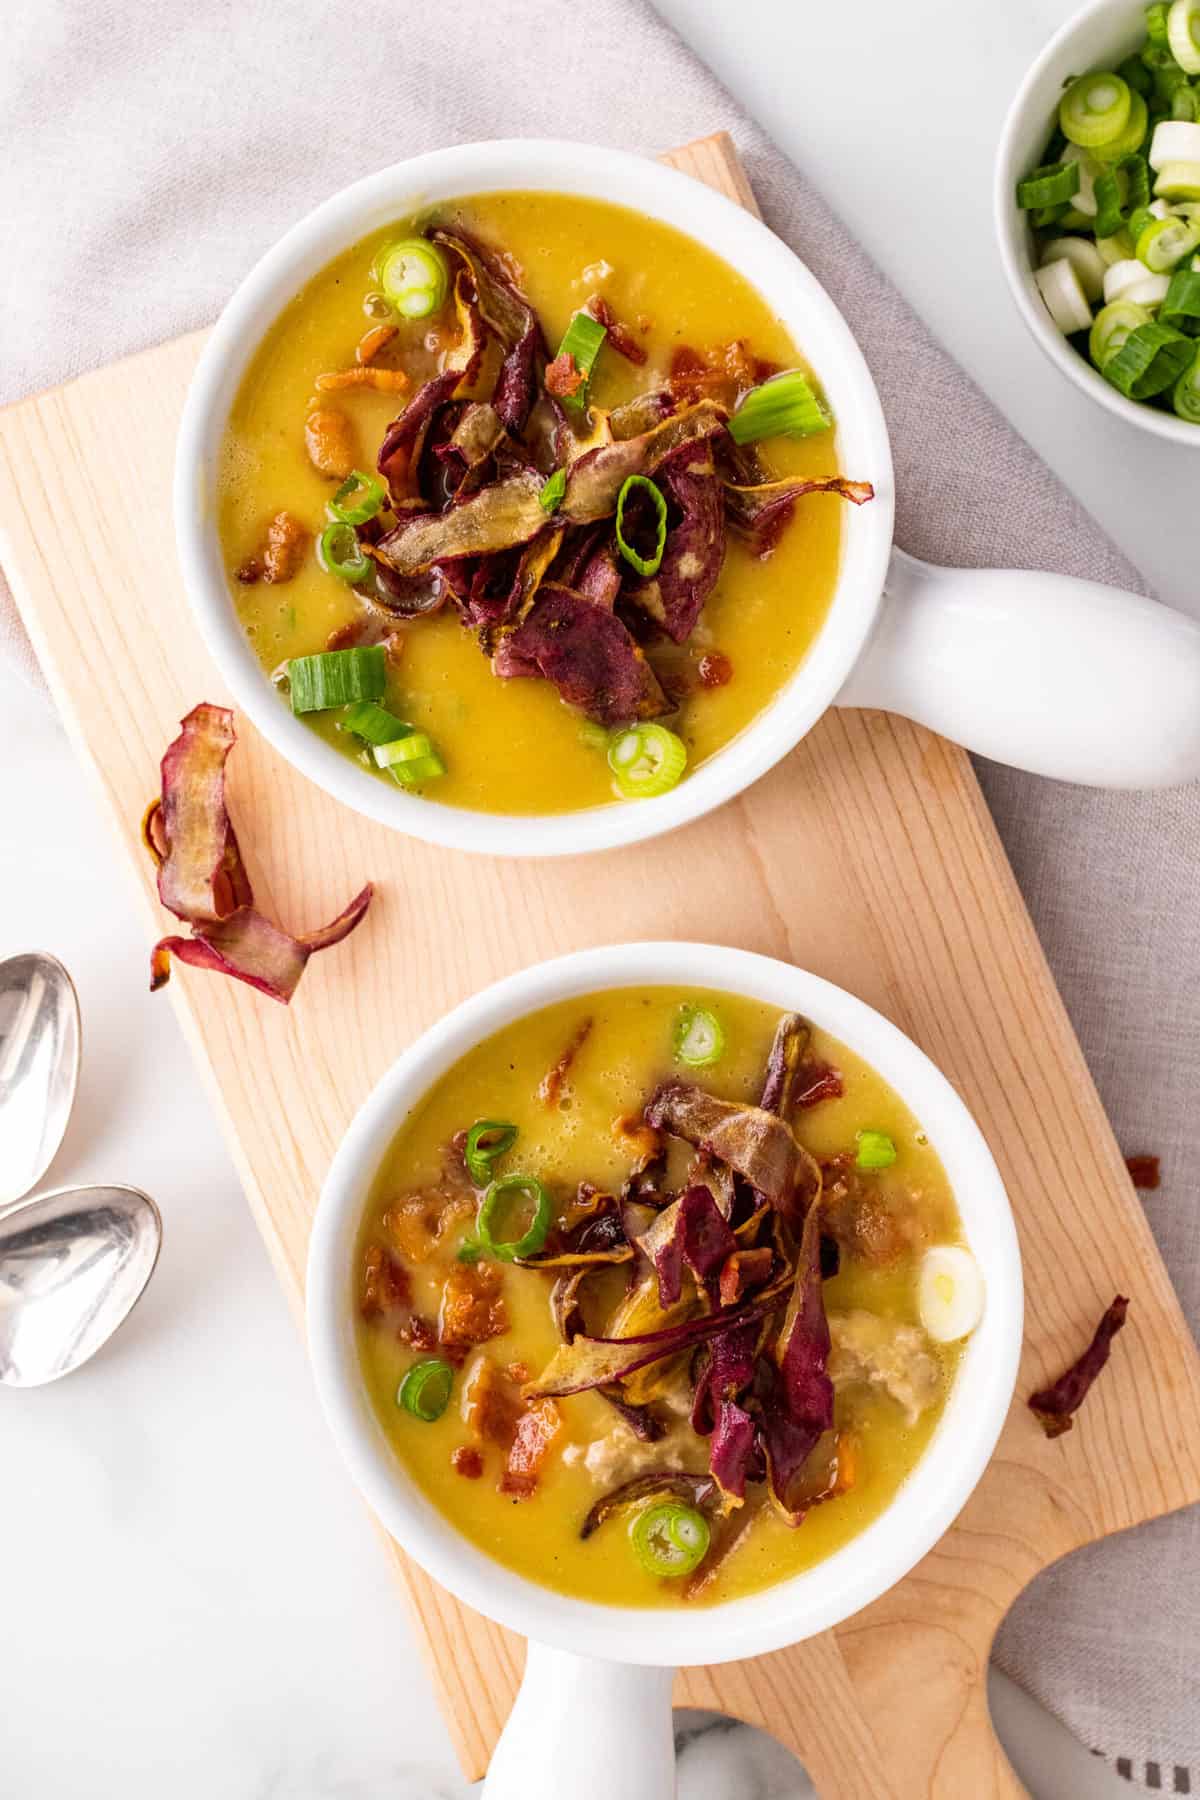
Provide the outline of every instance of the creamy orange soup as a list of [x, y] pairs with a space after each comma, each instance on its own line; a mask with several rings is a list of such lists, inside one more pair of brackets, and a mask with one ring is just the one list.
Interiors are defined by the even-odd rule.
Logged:
[[[583, 1535], [596, 1504], [629, 1482], [706, 1478], [712, 1442], [688, 1423], [702, 1351], [650, 1364], [619, 1384], [619, 1393], [658, 1434], [648, 1441], [596, 1390], [549, 1399], [528, 1396], [565, 1344], [557, 1286], [585, 1265], [538, 1266], [471, 1256], [483, 1197], [462, 1166], [462, 1134], [478, 1119], [515, 1126], [515, 1141], [485, 1172], [538, 1177], [552, 1203], [551, 1251], [591, 1188], [626, 1199], [621, 1231], [637, 1240], [695, 1175], [693, 1148], [667, 1131], [658, 1138], [667, 1159], [629, 1182], [649, 1153], [641, 1114], [660, 1083], [682, 1082], [746, 1109], [760, 1099], [779, 1010], [735, 995], [652, 988], [608, 991], [526, 1016], [479, 1045], [443, 1076], [404, 1121], [382, 1166], [363, 1222], [355, 1271], [362, 1369], [378, 1418], [399, 1461], [437, 1508], [474, 1544], [524, 1576], [587, 1600], [634, 1605], [706, 1604], [750, 1593], [810, 1567], [849, 1542], [888, 1505], [925, 1450], [942, 1414], [961, 1348], [926, 1335], [918, 1308], [918, 1270], [929, 1247], [961, 1242], [960, 1218], [944, 1172], [918, 1121], [877, 1074], [849, 1050], [815, 1030], [808, 1037], [783, 1128], [820, 1169], [818, 1208], [835, 1411], [791, 1491], [779, 1496], [758, 1471], [739, 1498], [695, 1487], [710, 1545], [698, 1567], [677, 1578], [647, 1571], [632, 1534], [656, 1495], [650, 1490]], [[677, 1306], [662, 1311], [656, 1270], [639, 1249], [626, 1260], [591, 1264], [581, 1281], [578, 1328], [615, 1338], [716, 1313], [721, 1290], [686, 1274]], [[724, 1048], [708, 1067], [681, 1064], [676, 1039], [690, 1007], [716, 1020]], [[416, 1417], [398, 1397], [410, 1371], [440, 1362], [446, 1387], [437, 1418]], [[857, 1159], [886, 1141], [895, 1153], [889, 1167], [862, 1171]], [[736, 1227], [754, 1207], [740, 1180], [729, 1218]], [[762, 1354], [771, 1357], [785, 1313], [769, 1316]], [[528, 1224], [520, 1200], [502, 1235], [510, 1239]], [[775, 1220], [737, 1241], [774, 1243]]]
[[[288, 660], [387, 631], [387, 684], [383, 704], [435, 744], [445, 772], [418, 790], [449, 805], [485, 810], [548, 813], [608, 805], [618, 798], [604, 737], [547, 679], [499, 679], [453, 603], [413, 621], [382, 618], [366, 592], [325, 572], [313, 551], [338, 479], [315, 468], [306, 444], [306, 423], [315, 414], [341, 416], [343, 462], [372, 473], [387, 426], [455, 350], [460, 336], [451, 299], [433, 318], [405, 322], [386, 312], [372, 272], [382, 246], [438, 220], [464, 229], [500, 256], [537, 312], [551, 356], [573, 314], [598, 294], [626, 326], [647, 360], [636, 366], [605, 344], [589, 386], [592, 425], [635, 396], [667, 388], [682, 348], [722, 369], [733, 345], [740, 368], [805, 368], [802, 352], [758, 292], [705, 246], [624, 208], [573, 196], [511, 193], [479, 196], [395, 225], [348, 250], [306, 285], [281, 315], [254, 357], [231, 412], [220, 467], [216, 517], [238, 613], [266, 676], [276, 673], [285, 705]], [[826, 615], [836, 581], [843, 500], [816, 492], [798, 501], [770, 554], [729, 532], [719, 578], [685, 644], [648, 635], [644, 653], [668, 692], [664, 721], [685, 744], [690, 773], [753, 721], [802, 663]], [[806, 438], [773, 437], [758, 448], [763, 477], [832, 476], [839, 467], [834, 431]], [[317, 387], [320, 376], [356, 367], [356, 346], [381, 321], [399, 327], [371, 364], [408, 380], [403, 394], [362, 385], [332, 392]], [[333, 709], [305, 714], [310, 727], [381, 780], [390, 780]], [[270, 523], [284, 511], [296, 526], [287, 578], [272, 581], [263, 574]], [[744, 373], [712, 388], [730, 405]], [[485, 357], [478, 392], [495, 380], [495, 357]]]

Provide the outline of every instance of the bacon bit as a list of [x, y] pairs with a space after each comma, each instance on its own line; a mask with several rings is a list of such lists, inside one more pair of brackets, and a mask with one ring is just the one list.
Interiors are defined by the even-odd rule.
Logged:
[[794, 1106], [799, 1109], [808, 1109], [824, 1101], [844, 1097], [844, 1086], [841, 1073], [828, 1064], [808, 1061], [798, 1070], [794, 1090]]
[[267, 530], [263, 564], [264, 579], [271, 584], [283, 583], [292, 579], [299, 568], [309, 536], [308, 531], [294, 515], [286, 510], [282, 510], [272, 518]]
[[419, 1264], [427, 1261], [449, 1230], [459, 1221], [474, 1212], [474, 1199], [465, 1193], [451, 1194], [439, 1189], [417, 1191], [404, 1196], [384, 1213], [381, 1224], [409, 1262]]
[[1124, 1325], [1129, 1302], [1127, 1297], [1117, 1295], [1102, 1317], [1088, 1346], [1072, 1366], [1050, 1386], [1031, 1395], [1028, 1403], [1049, 1439], [1064, 1434], [1073, 1428], [1074, 1416], [1086, 1397], [1094, 1381], [1109, 1359], [1112, 1340]]
[[253, 585], [260, 579], [263, 573], [262, 563], [256, 557], [250, 557], [238, 567], [235, 573], [235, 580], [244, 585]]
[[305, 444], [310, 460], [319, 473], [329, 479], [342, 481], [352, 472], [357, 460], [357, 439], [352, 423], [345, 414], [334, 408], [317, 408], [309, 413], [304, 426]]
[[396, 1311], [408, 1305], [411, 1297], [411, 1285], [407, 1272], [394, 1256], [383, 1246], [373, 1242], [364, 1253], [361, 1287], [360, 1310], [364, 1319], [371, 1319], [390, 1311]]
[[1143, 1154], [1131, 1156], [1125, 1159], [1128, 1171], [1135, 1187], [1142, 1190], [1157, 1190], [1160, 1185], [1160, 1159], [1157, 1155]]
[[381, 392], [396, 393], [406, 392], [410, 384], [407, 374], [403, 370], [361, 365], [324, 373], [317, 378], [316, 387], [323, 391], [338, 391], [362, 387], [369, 387]]
[[576, 394], [585, 382], [585, 375], [578, 367], [571, 352], [562, 352], [547, 365], [544, 380], [545, 391], [556, 398], [568, 398]]
[[698, 667], [698, 674], [701, 685], [706, 688], [716, 688], [728, 684], [733, 676], [733, 664], [727, 656], [720, 652], [709, 652], [701, 657]]
[[398, 1327], [397, 1335], [400, 1340], [421, 1351], [429, 1351], [439, 1347], [439, 1339], [435, 1327], [422, 1315], [414, 1314]]
[[722, 1307], [733, 1307], [740, 1301], [750, 1285], [765, 1280], [770, 1273], [774, 1257], [772, 1249], [767, 1245], [758, 1248], [734, 1251], [722, 1265], [719, 1278], [719, 1299]]
[[391, 343], [398, 333], [399, 327], [391, 323], [383, 323], [370, 328], [360, 340], [355, 351], [356, 362], [361, 365], [367, 365]]
[[330, 651], [382, 642], [388, 662], [395, 666], [402, 659], [404, 644], [403, 633], [389, 629], [375, 612], [365, 612], [333, 629], [326, 638], [325, 649]]
[[668, 385], [679, 398], [694, 401], [708, 396], [731, 408], [741, 395], [777, 371], [777, 365], [754, 356], [744, 341], [739, 339], [701, 353], [686, 345], [676, 346], [672, 354]]
[[639, 366], [647, 362], [647, 352], [637, 341], [629, 329], [618, 320], [607, 300], [598, 294], [592, 296], [587, 303], [586, 309], [596, 321], [605, 327], [611, 347], [630, 362]]
[[872, 1176], [864, 1176], [856, 1169], [854, 1152], [844, 1152], [820, 1164], [823, 1181], [821, 1200], [823, 1230], [849, 1255], [871, 1267], [885, 1267], [925, 1247], [930, 1235], [913, 1198], [901, 1192], [886, 1192]]
[[519, 1392], [505, 1374], [487, 1357], [481, 1355], [473, 1365], [463, 1391], [462, 1413], [469, 1430], [479, 1443], [493, 1442], [506, 1449], [511, 1445], [523, 1407]]
[[457, 1447], [452, 1453], [450, 1460], [454, 1471], [468, 1480], [477, 1480], [483, 1475], [484, 1463], [481, 1452], [473, 1446], [462, 1445]]
[[554, 1440], [561, 1428], [561, 1417], [559, 1409], [553, 1400], [538, 1400], [529, 1404], [517, 1425], [504, 1472], [499, 1483], [499, 1492], [521, 1499], [528, 1499], [535, 1491], [539, 1474]]
[[613, 1121], [612, 1134], [617, 1145], [640, 1163], [646, 1163], [659, 1154], [663, 1147], [663, 1135], [653, 1127], [647, 1124], [640, 1115], [622, 1114]]
[[502, 1277], [500, 1269], [493, 1263], [482, 1262], [475, 1265], [457, 1265], [448, 1277], [443, 1289], [440, 1312], [439, 1335], [444, 1344], [470, 1346], [483, 1343], [506, 1332], [509, 1326], [507, 1308], [500, 1292]]
[[539, 1099], [548, 1107], [554, 1107], [559, 1103], [567, 1075], [576, 1056], [591, 1032], [593, 1020], [589, 1015], [582, 1021], [562, 1054], [542, 1079], [537, 1090]]

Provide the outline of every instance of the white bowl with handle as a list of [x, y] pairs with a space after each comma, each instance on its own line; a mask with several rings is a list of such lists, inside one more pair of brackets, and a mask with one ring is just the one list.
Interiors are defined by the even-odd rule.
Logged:
[[[797, 257], [750, 213], [688, 176], [628, 153], [575, 143], [515, 140], [454, 146], [397, 165], [341, 191], [296, 225], [252, 270], [227, 306], [205, 346], [189, 392], [178, 439], [174, 500], [177, 538], [185, 584], [200, 630], [236, 703], [287, 760], [341, 801], [376, 820], [433, 843], [491, 854], [556, 855], [611, 848], [659, 835], [695, 819], [742, 791], [790, 751], [831, 705], [879, 707], [906, 715], [991, 758], [1057, 778], [1109, 787], [1165, 787], [1200, 777], [1200, 626], [1154, 602], [1056, 574], [934, 569], [893, 549], [893, 476], [885, 419], [867, 365], [837, 307]], [[837, 418], [839, 467], [845, 475], [874, 483], [874, 501], [845, 509], [839, 577], [826, 620], [802, 665], [749, 726], [669, 793], [658, 798], [548, 816], [504, 815], [452, 807], [374, 778], [292, 715], [262, 670], [237, 617], [214, 518], [220, 448], [237, 389], [264, 334], [306, 282], [344, 248], [421, 205], [505, 189], [565, 192], [621, 202], [699, 239], [741, 271], [768, 301], [814, 367]]]
[[1044, 353], [1078, 388], [1111, 413], [1163, 439], [1200, 449], [1200, 426], [1124, 396], [1080, 353], [1055, 325], [1034, 282], [1033, 237], [1026, 213], [1016, 205], [1016, 184], [1046, 160], [1044, 153], [1054, 131], [1063, 89], [1069, 78], [1099, 69], [1114, 69], [1146, 41], [1144, 13], [1137, 0], [1092, 0], [1060, 28], [1029, 69], [1012, 103], [1001, 136], [995, 172], [994, 211], [999, 252], [1008, 283], [1021, 316]]
[[[717, 946], [687, 943], [640, 943], [586, 950], [529, 968], [476, 994], [423, 1034], [382, 1078], [345, 1134], [324, 1185], [310, 1243], [307, 1289], [309, 1347], [321, 1405], [353, 1478], [387, 1530], [418, 1563], [462, 1601], [531, 1640], [524, 1684], [496, 1752], [485, 1790], [487, 1800], [563, 1800], [565, 1769], [571, 1769], [569, 1800], [667, 1800], [675, 1792], [670, 1701], [674, 1668], [754, 1657], [826, 1630], [881, 1596], [930, 1550], [961, 1510], [987, 1465], [1012, 1399], [1022, 1339], [1023, 1291], [1017, 1238], [1001, 1178], [981, 1133], [951, 1085], [917, 1047], [877, 1012], [823, 979], [767, 957]], [[356, 1344], [355, 1247], [373, 1181], [407, 1112], [468, 1049], [530, 1011], [607, 988], [664, 984], [722, 989], [800, 1012], [864, 1058], [908, 1104], [944, 1165], [987, 1290], [983, 1319], [967, 1343], [944, 1412], [924, 1454], [884, 1513], [842, 1549], [806, 1571], [750, 1596], [705, 1607], [628, 1608], [588, 1602], [544, 1588], [498, 1563], [458, 1533], [410, 1478], [389, 1444], [369, 1398]]]

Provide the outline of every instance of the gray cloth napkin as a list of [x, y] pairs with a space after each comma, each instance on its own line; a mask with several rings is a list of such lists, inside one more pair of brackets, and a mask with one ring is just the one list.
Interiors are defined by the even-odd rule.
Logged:
[[[0, 399], [12, 399], [212, 320], [239, 277], [287, 225], [334, 189], [389, 162], [446, 142], [515, 135], [579, 137], [650, 152], [727, 125], [733, 131], [769, 224], [806, 259], [846, 313], [877, 378], [892, 433], [899, 499], [898, 540], [915, 554], [953, 564], [1045, 567], [1136, 588], [1139, 576], [943, 351], [808, 186], [642, 0], [590, 0], [586, 16], [568, 0], [459, 0], [457, 7], [407, 6], [373, 12], [347, 0], [279, 0], [253, 8], [232, 0], [52, 0], [8, 10], [0, 75], [0, 168], [4, 170]], [[1164, 1184], [1145, 1204], [1186, 1309], [1200, 1318], [1200, 1244], [1186, 1209], [1200, 1050], [1199, 789], [1147, 797], [1094, 793], [983, 766], [980, 775], [1100, 1089], [1125, 1150], [1162, 1155]], [[1153, 1789], [1200, 1794], [1200, 1696], [1194, 1647], [1200, 1588], [1200, 1510], [1082, 1551], [1043, 1576], [1020, 1602], [999, 1637], [998, 1660], [1091, 1745]], [[6, 595], [0, 595], [0, 651], [33, 665]], [[96, 455], [120, 455], [120, 445], [96, 444]]]

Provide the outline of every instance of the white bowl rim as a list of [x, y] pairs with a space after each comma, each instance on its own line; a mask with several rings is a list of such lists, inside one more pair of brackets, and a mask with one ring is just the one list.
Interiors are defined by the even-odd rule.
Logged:
[[[396, 1061], [361, 1107], [336, 1153], [321, 1194], [310, 1245], [307, 1284], [309, 1346], [319, 1400], [351, 1475], [385, 1527], [427, 1572], [469, 1605], [513, 1630], [578, 1654], [657, 1665], [724, 1662], [774, 1650], [836, 1625], [892, 1587], [929, 1551], [952, 1523], [983, 1474], [1004, 1423], [1014, 1388], [1022, 1340], [1023, 1292], [1017, 1236], [1002, 1181], [982, 1134], [953, 1087], [917, 1046], [875, 1010], [818, 976], [756, 953], [704, 944], [642, 942], [581, 951], [523, 969], [471, 996], [429, 1028]], [[924, 1455], [889, 1507], [847, 1546], [810, 1570], [745, 1599], [697, 1610], [612, 1607], [557, 1594], [499, 1564], [458, 1533], [406, 1476], [374, 1415], [358, 1362], [354, 1325], [352, 1256], [370, 1186], [403, 1115], [466, 1050], [516, 1017], [574, 995], [636, 985], [679, 985], [731, 991], [801, 1011], [864, 1057], [905, 1099], [940, 1154], [957, 1196], [967, 1238], [986, 1271], [985, 1317], [967, 1346], [945, 1412]]]
[[[372, 819], [427, 841], [480, 853], [550, 856], [611, 848], [647, 839], [687, 823], [743, 791], [793, 748], [831, 703], [862, 650], [877, 613], [891, 547], [894, 501], [892, 463], [883, 413], [867, 365], [840, 311], [800, 260], [752, 214], [688, 175], [629, 152], [564, 141], [515, 139], [451, 146], [407, 160], [360, 180], [327, 200], [293, 226], [258, 262], [234, 293], [204, 347], [189, 389], [178, 437], [174, 484], [175, 527], [184, 585], [204, 640], [235, 702], [286, 760], [339, 800]], [[370, 777], [294, 717], [272, 690], [235, 615], [212, 516], [212, 477], [230, 404], [265, 331], [305, 282], [343, 248], [425, 201], [516, 189], [578, 192], [612, 200], [673, 224], [739, 268], [788, 323], [821, 380], [838, 419], [839, 462], [849, 473], [874, 482], [876, 498], [866, 506], [845, 508], [838, 582], [825, 623], [797, 672], [747, 728], [671, 793], [655, 799], [553, 815], [493, 814], [447, 806]]]
[[1022, 152], [1022, 140], [1035, 112], [1043, 119], [1042, 142], [1048, 140], [1053, 124], [1049, 113], [1034, 107], [1035, 96], [1055, 68], [1061, 76], [1095, 66], [1095, 57], [1069, 55], [1078, 40], [1111, 15], [1114, 25], [1127, 14], [1132, 38], [1143, 15], [1140, 7], [1125, 0], [1090, 0], [1058, 29], [1027, 71], [1006, 116], [997, 153], [994, 193], [994, 219], [1002, 266], [1017, 308], [1040, 348], [1074, 385], [1113, 414], [1165, 440], [1195, 448], [1200, 447], [1200, 427], [1123, 396], [1085, 359], [1055, 327], [1034, 284], [1024, 215], [1015, 203], [1015, 184], [1027, 170], [1027, 154]]

